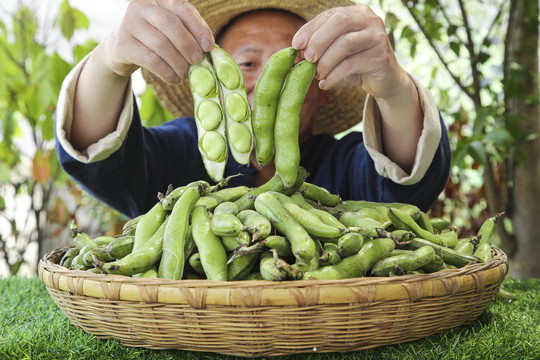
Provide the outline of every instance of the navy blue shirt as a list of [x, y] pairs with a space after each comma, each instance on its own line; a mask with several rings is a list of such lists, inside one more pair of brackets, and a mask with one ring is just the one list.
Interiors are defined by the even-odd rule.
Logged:
[[[170, 183], [175, 187], [197, 180], [206, 180], [213, 183], [206, 172], [197, 145], [197, 129], [193, 118], [186, 117], [173, 120], [156, 127], [143, 127], [137, 109], [125, 140], [120, 149], [104, 160], [85, 164], [71, 157], [56, 140], [58, 158], [63, 169], [88, 193], [126, 216], [133, 217], [146, 212], [157, 203], [157, 192], [165, 192]], [[301, 164], [310, 174], [306, 181], [323, 187], [345, 200], [359, 199], [382, 202], [403, 202], [416, 205], [426, 212], [430, 208], [446, 184], [449, 175], [451, 155], [448, 135], [441, 117], [442, 137], [430, 166], [422, 180], [412, 185], [400, 185], [378, 174], [364, 145], [362, 133], [353, 131], [339, 140], [330, 135], [313, 135], [301, 146]], [[256, 172], [255, 167], [238, 164], [230, 155], [224, 176], [240, 173], [244, 176], [235, 177], [229, 182], [229, 186], [244, 185], [255, 188], [254, 180]]]

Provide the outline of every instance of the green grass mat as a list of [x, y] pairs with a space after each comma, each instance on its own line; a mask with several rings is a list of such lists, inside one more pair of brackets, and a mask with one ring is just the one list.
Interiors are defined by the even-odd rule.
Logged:
[[[269, 359], [309, 359], [313, 360], [342, 359], [391, 359], [410, 360], [433, 359], [441, 360], [472, 359], [528, 359], [535, 360], [540, 359], [540, 279], [526, 279], [521, 281], [507, 278], [503, 284], [504, 289], [516, 295], [514, 301], [498, 298], [470, 325], [461, 327], [422, 339], [407, 343], [354, 352], [307, 354], [273, 357]], [[155, 350], [127, 347], [114, 340], [102, 340], [75, 328], [56, 305], [38, 278], [9, 278], [0, 280], [0, 359], [12, 360], [31, 359], [78, 359], [143, 359], [147, 360], [162, 359], [241, 359], [236, 357], [210, 353], [170, 350]]]

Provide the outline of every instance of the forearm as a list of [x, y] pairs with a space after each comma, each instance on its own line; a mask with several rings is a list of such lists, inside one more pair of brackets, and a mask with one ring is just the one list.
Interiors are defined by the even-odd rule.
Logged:
[[73, 119], [70, 142], [76, 150], [82, 151], [116, 129], [120, 113], [122, 109], [127, 85], [129, 81], [129, 76], [120, 76], [110, 70], [104, 65], [102, 47], [98, 46], [91, 55], [82, 70], [77, 83], [74, 100]]
[[409, 76], [403, 71], [403, 76], [391, 97], [384, 98], [375, 98], [382, 118], [381, 129], [385, 155], [404, 170], [405, 172], [410, 173], [414, 165], [418, 144], [423, 128], [423, 112], [421, 107], [417, 88]]

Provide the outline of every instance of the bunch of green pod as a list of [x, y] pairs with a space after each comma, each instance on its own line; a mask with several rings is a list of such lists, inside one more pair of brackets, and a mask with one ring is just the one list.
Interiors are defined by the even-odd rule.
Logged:
[[194, 115], [198, 133], [198, 146], [206, 169], [209, 175], [213, 180], [218, 181], [222, 180], [228, 156], [228, 149], [226, 137], [226, 121], [223, 115], [223, 109], [221, 103], [219, 88], [219, 83], [213, 67], [209, 59], [205, 56], [200, 63], [190, 65], [188, 71], [188, 76], [194, 104]]
[[228, 142], [231, 153], [236, 161], [241, 164], [248, 165], [250, 156], [254, 143], [251, 118], [252, 118], [251, 108], [248, 99], [243, 74], [238, 65], [231, 56], [217, 45], [210, 52], [213, 64], [220, 86], [222, 101], [222, 105], [226, 118], [225, 122]]
[[148, 212], [126, 222], [121, 235], [92, 238], [79, 230], [75, 222], [70, 225], [74, 247], [67, 248], [62, 252], [59, 264], [73, 270], [84, 270], [95, 273], [126, 275], [136, 278], [155, 277], [179, 280], [197, 278], [218, 281], [238, 281], [244, 279], [262, 279], [274, 281], [306, 279], [332, 280], [365, 276], [395, 276], [408, 274], [423, 275], [449, 269], [461, 268], [473, 263], [489, 261], [493, 255], [491, 244], [499, 214], [486, 220], [476, 236], [460, 239], [458, 230], [445, 221], [439, 223], [413, 205], [397, 203], [373, 203], [362, 201], [342, 201], [320, 189], [308, 195], [301, 190], [308, 173], [300, 167], [294, 188], [285, 188], [277, 173], [267, 184], [251, 189], [228, 188], [224, 180], [213, 186], [201, 180], [175, 189], [169, 186], [165, 195], [158, 195], [158, 201]]

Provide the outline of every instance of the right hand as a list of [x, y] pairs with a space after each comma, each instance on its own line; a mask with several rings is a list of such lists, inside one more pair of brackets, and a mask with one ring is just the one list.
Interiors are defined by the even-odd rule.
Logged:
[[209, 27], [193, 5], [184, 0], [133, 0], [128, 6], [125, 14], [120, 24], [101, 44], [105, 54], [105, 65], [116, 74], [123, 77], [128, 77], [140, 67], [144, 67], [167, 83], [174, 84], [180, 83], [186, 76], [189, 64], [198, 63], [203, 59], [203, 52], [209, 52], [214, 46], [215, 40]]

